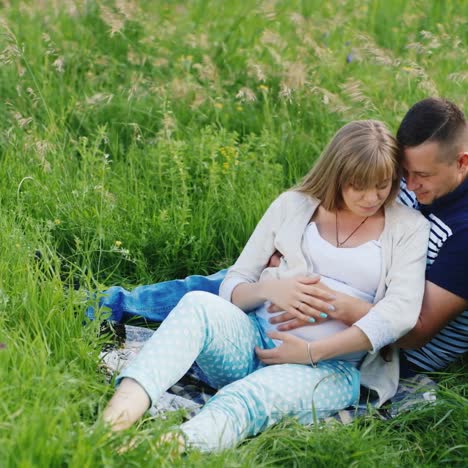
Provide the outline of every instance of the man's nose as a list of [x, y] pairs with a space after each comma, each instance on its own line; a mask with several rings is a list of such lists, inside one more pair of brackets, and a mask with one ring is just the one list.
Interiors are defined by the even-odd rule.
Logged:
[[418, 186], [417, 179], [417, 177], [409, 175], [406, 175], [406, 182], [407, 188], [411, 191], [415, 190]]

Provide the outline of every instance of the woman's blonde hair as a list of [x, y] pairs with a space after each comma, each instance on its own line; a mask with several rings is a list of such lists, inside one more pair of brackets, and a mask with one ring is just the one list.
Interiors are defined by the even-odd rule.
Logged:
[[315, 164], [302, 181], [293, 189], [319, 199], [323, 207], [330, 211], [336, 211], [342, 207], [342, 190], [350, 185], [359, 190], [373, 188], [381, 184], [391, 178], [392, 184], [390, 193], [385, 203], [393, 202], [399, 190], [401, 152], [396, 140], [382, 122], [374, 120], [362, 120], [349, 123], [343, 127], [336, 133]]

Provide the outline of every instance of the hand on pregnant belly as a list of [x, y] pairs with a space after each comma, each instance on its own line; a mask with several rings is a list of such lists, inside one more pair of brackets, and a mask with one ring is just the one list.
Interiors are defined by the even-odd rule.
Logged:
[[[270, 306], [268, 310], [272, 315], [270, 323], [278, 325], [277, 329], [281, 331], [288, 331], [309, 325], [317, 326], [320, 323], [327, 322], [331, 319], [338, 321], [350, 326], [365, 315], [372, 306], [371, 302], [342, 291], [328, 287], [324, 282], [325, 278], [322, 278], [321, 282], [314, 285], [314, 288], [322, 291], [322, 298], [324, 293], [328, 293], [330, 297], [334, 296], [334, 298], [328, 300], [327, 304], [332, 307], [327, 312], [327, 320], [319, 319], [312, 323], [308, 322], [302, 318], [298, 318], [296, 314], [286, 311], [282, 313], [277, 312], [283, 310], [275, 305]], [[316, 299], [323, 301], [318, 296]]]
[[294, 364], [304, 364], [309, 363], [309, 358], [307, 346], [307, 341], [290, 334], [277, 332], [271, 332], [267, 335], [274, 340], [279, 340], [282, 342], [278, 347], [271, 349], [262, 349], [258, 347], [255, 348], [256, 354], [263, 363], [271, 365], [272, 364], [283, 364], [287, 363]]
[[335, 296], [325, 289], [316, 285], [320, 282], [320, 277], [310, 277], [302, 276], [293, 278], [266, 281], [265, 288], [267, 298], [274, 304], [276, 311], [281, 310], [289, 314], [289, 319], [294, 318], [301, 320], [303, 322], [314, 322], [320, 318], [326, 318], [328, 313], [334, 309], [327, 301], [333, 300]]

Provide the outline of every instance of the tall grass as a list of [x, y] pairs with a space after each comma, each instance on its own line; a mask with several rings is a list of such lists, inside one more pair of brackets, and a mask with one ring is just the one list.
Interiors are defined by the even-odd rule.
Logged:
[[[290, 420], [233, 450], [209, 457], [195, 452], [182, 459], [155, 445], [156, 435], [183, 416], [174, 414], [169, 421], [148, 421], [126, 434], [113, 436], [95, 422], [111, 391], [99, 369], [98, 356], [102, 343], [96, 322], [82, 326], [84, 302], [82, 296], [65, 287], [78, 278], [85, 290], [117, 284], [134, 285], [219, 269], [233, 262], [265, 208], [280, 192], [297, 181], [313, 163], [330, 137], [343, 123], [356, 118], [379, 118], [395, 129], [410, 104], [429, 95], [444, 95], [466, 109], [466, 65], [468, 4], [461, 0], [333, 1], [232, 1], [195, 0], [191, 1], [1, 1], [0, 60], [0, 320], [0, 465], [5, 466], [96, 466], [185, 465], [226, 466], [311, 465], [363, 466], [464, 465], [467, 455], [466, 369], [462, 363], [440, 376], [439, 404], [406, 414], [388, 423], [368, 418], [344, 427], [303, 428]], [[115, 449], [133, 434], [143, 441], [138, 449], [118, 456]]]

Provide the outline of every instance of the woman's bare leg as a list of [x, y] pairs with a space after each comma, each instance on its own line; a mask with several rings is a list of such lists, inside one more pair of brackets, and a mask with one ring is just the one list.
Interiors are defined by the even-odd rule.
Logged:
[[105, 422], [110, 424], [113, 431], [118, 431], [126, 429], [139, 419], [148, 409], [150, 405], [150, 400], [144, 389], [134, 380], [130, 378], [124, 378], [121, 382], [115, 393], [109, 402], [103, 413], [103, 418]]

